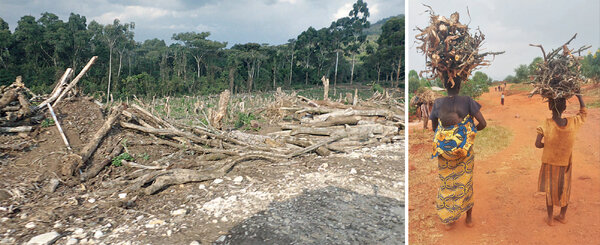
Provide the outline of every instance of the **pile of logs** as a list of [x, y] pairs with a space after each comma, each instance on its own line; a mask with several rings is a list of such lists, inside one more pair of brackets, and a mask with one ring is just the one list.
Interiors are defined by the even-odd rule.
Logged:
[[479, 53], [480, 48], [485, 38], [479, 29], [477, 33], [470, 35], [468, 25], [459, 23], [459, 15], [456, 11], [448, 18], [441, 16], [435, 14], [431, 7], [424, 5], [429, 8], [430, 18], [430, 24], [426, 29], [417, 28], [421, 33], [415, 36], [417, 40], [422, 45], [416, 48], [426, 55], [428, 70], [422, 72], [431, 73], [430, 79], [440, 78], [444, 81], [449, 81], [451, 88], [455, 84], [454, 80], [458, 78], [461, 81], [466, 81], [473, 70], [479, 66], [490, 65], [489, 61], [484, 59], [486, 55], [497, 55], [505, 52], [491, 52]]
[[530, 46], [539, 47], [543, 55], [543, 61], [537, 65], [533, 73], [533, 84], [534, 88], [530, 93], [530, 97], [536, 94], [540, 94], [543, 98], [552, 99], [557, 99], [562, 98], [567, 99], [581, 92], [580, 91], [581, 84], [584, 79], [580, 72], [581, 66], [579, 61], [580, 57], [575, 57], [573, 53], [579, 54], [592, 46], [584, 46], [576, 50], [570, 50], [567, 46], [571, 41], [575, 39], [577, 34], [575, 34], [572, 38], [560, 47], [551, 51], [547, 56], [542, 45], [530, 44]]
[[410, 104], [412, 106], [416, 106], [423, 103], [432, 104], [435, 100], [437, 98], [441, 96], [431, 90], [431, 89], [423, 87], [417, 90], [414, 95], [411, 99]]
[[[31, 92], [25, 85], [21, 76], [17, 77], [15, 82], [9, 86], [4, 87], [0, 87], [0, 133], [23, 133], [33, 131], [33, 125], [39, 123], [46, 117], [45, 110], [48, 109], [57, 127], [62, 135], [62, 130], [53, 111], [52, 107], [57, 105], [75, 86], [98, 57], [94, 56], [82, 70], [77, 77], [68, 84], [68, 79], [71, 77], [73, 70], [68, 68], [58, 82], [51, 94], [44, 99], [43, 96], [38, 96]], [[37, 106], [32, 105], [38, 102], [43, 99]], [[62, 136], [69, 148], [66, 138]]]

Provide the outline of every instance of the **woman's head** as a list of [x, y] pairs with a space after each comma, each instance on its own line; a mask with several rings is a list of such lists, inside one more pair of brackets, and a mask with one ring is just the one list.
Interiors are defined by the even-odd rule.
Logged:
[[458, 94], [460, 90], [461, 86], [462, 78], [458, 77], [454, 77], [453, 82], [454, 82], [454, 86], [449, 80], [446, 74], [443, 77], [444, 86], [449, 94]]
[[557, 98], [559, 99], [549, 99], [548, 103], [549, 107], [549, 111], [550, 110], [554, 112], [555, 110], [558, 114], [562, 114], [566, 109], [566, 99], [562, 98]]

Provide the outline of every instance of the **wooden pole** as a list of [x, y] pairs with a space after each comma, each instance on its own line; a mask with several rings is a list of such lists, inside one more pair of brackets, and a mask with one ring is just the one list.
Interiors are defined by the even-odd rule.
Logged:
[[51, 114], [59, 132], [68, 150], [72, 150], [64, 132], [57, 118], [51, 105], [49, 104], [47, 104], [47, 106]]

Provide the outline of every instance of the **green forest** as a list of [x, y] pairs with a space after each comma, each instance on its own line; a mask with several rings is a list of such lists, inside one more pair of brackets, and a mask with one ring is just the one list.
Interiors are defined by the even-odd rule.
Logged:
[[358, 0], [347, 16], [333, 21], [330, 26], [317, 29], [311, 26], [284, 44], [276, 45], [261, 43], [232, 44], [212, 40], [209, 32], [193, 32], [173, 33], [169, 46], [165, 40], [153, 39], [137, 42], [134, 37], [136, 23], [123, 23], [116, 18], [112, 24], [103, 25], [95, 21], [88, 22], [85, 16], [72, 13], [65, 22], [53, 13], [44, 13], [38, 18], [29, 15], [21, 17], [13, 32], [0, 16], [0, 85], [11, 84], [19, 74], [27, 86], [36, 93], [49, 93], [66, 68], [71, 67], [78, 73], [92, 56], [100, 57], [79, 84], [85, 93], [105, 99], [110, 98], [109, 94], [114, 98], [166, 96], [214, 94], [229, 88], [233, 93], [273, 90], [278, 87], [285, 89], [310, 87], [321, 84], [321, 76], [329, 77], [331, 84], [378, 83], [387, 87], [404, 87], [404, 15], [387, 18], [373, 25], [379, 30], [372, 29], [369, 20], [369, 10], [365, 1]]

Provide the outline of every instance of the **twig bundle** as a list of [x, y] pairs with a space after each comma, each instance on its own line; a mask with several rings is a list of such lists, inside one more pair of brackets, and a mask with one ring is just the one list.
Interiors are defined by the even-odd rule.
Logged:
[[479, 50], [485, 38], [479, 29], [473, 36], [469, 32], [469, 26], [459, 23], [459, 14], [456, 12], [452, 14], [449, 19], [443, 16], [436, 15], [430, 6], [424, 5], [429, 8], [430, 18], [430, 24], [426, 29], [416, 28], [420, 32], [415, 38], [423, 44], [416, 48], [426, 55], [428, 70], [422, 71], [432, 74], [429, 79], [434, 79], [438, 77], [443, 80], [447, 80], [453, 88], [455, 83], [454, 80], [459, 77], [461, 81], [466, 81], [470, 74], [476, 67], [490, 64], [490, 61], [483, 58], [488, 55], [497, 55], [505, 52], [491, 52], [479, 53]]
[[547, 56], [541, 44], [539, 45], [530, 44], [530, 46], [539, 47], [542, 51], [544, 61], [538, 64], [533, 72], [533, 85], [534, 89], [530, 92], [530, 97], [536, 94], [540, 94], [543, 98], [552, 99], [564, 98], [567, 99], [579, 93], [580, 93], [581, 83], [584, 79], [580, 71], [581, 65], [578, 57], [573, 56], [573, 53], [578, 53], [592, 46], [584, 46], [577, 50], [570, 50], [567, 46], [577, 35], [576, 33], [570, 40], [560, 47], [551, 51]]

